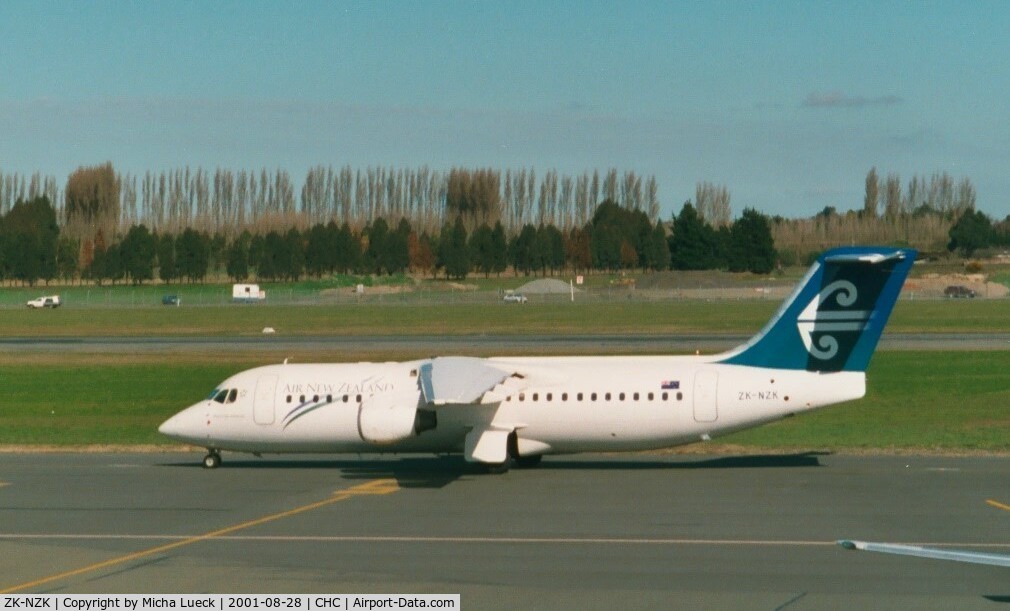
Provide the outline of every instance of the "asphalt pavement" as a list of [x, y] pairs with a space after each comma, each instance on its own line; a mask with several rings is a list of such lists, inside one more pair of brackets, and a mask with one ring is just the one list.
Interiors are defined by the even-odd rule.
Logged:
[[68, 593], [199, 593], [203, 592], [460, 593], [463, 609], [610, 609], [621, 608], [808, 609], [840, 608], [949, 609], [989, 608], [1010, 601], [1010, 573], [999, 568], [846, 551], [834, 543], [841, 538], [926, 544], [1010, 554], [1010, 513], [998, 505], [1010, 503], [1010, 458], [798, 455], [733, 457], [664, 455], [547, 457], [539, 468], [486, 476], [454, 457], [253, 457], [226, 453], [224, 466], [212, 472], [199, 468], [199, 454], [54, 453], [0, 455], [0, 591]]
[[[603, 354], [632, 354], [638, 352], [648, 354], [677, 354], [712, 353], [731, 349], [746, 342], [751, 335], [691, 334], [552, 335], [548, 334], [516, 335], [339, 335], [291, 336], [273, 334], [227, 337], [156, 336], [150, 337], [88, 337], [0, 338], [0, 354], [89, 353], [114, 352], [132, 354], [154, 353], [245, 352], [249, 353], [286, 351], [341, 353], [351, 359], [358, 354], [475, 354], [490, 355], [499, 353], [570, 354], [598, 353]], [[890, 334], [884, 333], [878, 348], [883, 351], [906, 350], [1010, 350], [1010, 333], [948, 333]]]

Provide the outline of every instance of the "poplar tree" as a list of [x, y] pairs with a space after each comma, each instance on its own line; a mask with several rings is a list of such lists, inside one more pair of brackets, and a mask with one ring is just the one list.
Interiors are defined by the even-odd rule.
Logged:
[[863, 214], [866, 218], [875, 218], [877, 215], [877, 209], [879, 197], [879, 179], [877, 175], [876, 168], [872, 167], [867, 174], [865, 182], [865, 190]]

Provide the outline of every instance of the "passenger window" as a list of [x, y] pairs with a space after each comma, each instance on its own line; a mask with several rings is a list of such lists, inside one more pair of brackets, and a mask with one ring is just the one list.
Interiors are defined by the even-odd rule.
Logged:
[[292, 401], [292, 397], [291, 395], [287, 395], [286, 400], [287, 403], [291, 403]]
[[344, 403], [347, 403], [349, 400], [349, 396], [346, 394], [344, 394], [342, 399]]
[[678, 392], [676, 397], [678, 401], [682, 400], [683, 396], [681, 392]]
[[579, 392], [581, 393], [577, 393], [577, 400], [581, 402], [582, 400], [583, 402], [583, 393]]
[[538, 401], [539, 397], [538, 393], [533, 393], [532, 398], [533, 401]]
[[610, 394], [609, 392], [605, 394], [605, 400], [610, 401], [611, 399], [611, 392]]
[[235, 402], [237, 398], [238, 390], [236, 389], [231, 389], [229, 393], [227, 398], [226, 403], [233, 403]]
[[561, 398], [563, 402], [568, 400], [568, 395], [567, 393], [563, 393]]
[[301, 395], [299, 400], [303, 405], [306, 401], [305, 400], [305, 395]]
[[649, 401], [653, 401], [654, 397], [654, 393], [650, 392], [649, 394], [648, 392], [648, 399]]
[[634, 401], [638, 401], [639, 399], [639, 392], [638, 394], [637, 392], [633, 394], [633, 399]]
[[595, 402], [597, 399], [597, 392], [596, 394], [595, 392], [591, 394], [591, 401]]
[[667, 392], [663, 392], [661, 396], [661, 397], [663, 401], [667, 401], [668, 399], [668, 394]]
[[620, 401], [624, 401], [625, 399], [625, 393], [621, 392], [623, 393], [619, 393], [619, 399]]
[[524, 393], [520, 393], [518, 396], [518, 400], [522, 402], [523, 401], [525, 400], [525, 395]]
[[356, 394], [356, 401], [357, 403], [361, 403], [362, 401], [362, 395], [358, 394], [357, 396]]
[[319, 397], [318, 395], [314, 395], [313, 400], [314, 403], [318, 403], [319, 399]]
[[546, 396], [546, 401], [552, 401], [552, 393], [547, 393]]
[[332, 400], [332, 395], [327, 395], [326, 400], [327, 403], [332, 403], [333, 399]]

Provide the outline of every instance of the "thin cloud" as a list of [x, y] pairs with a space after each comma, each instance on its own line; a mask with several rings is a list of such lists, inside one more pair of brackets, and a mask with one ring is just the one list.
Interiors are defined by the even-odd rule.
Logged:
[[873, 106], [890, 106], [903, 103], [903, 99], [895, 95], [887, 95], [875, 97], [851, 96], [838, 91], [832, 92], [811, 92], [803, 102], [803, 107], [814, 108], [853, 108]]

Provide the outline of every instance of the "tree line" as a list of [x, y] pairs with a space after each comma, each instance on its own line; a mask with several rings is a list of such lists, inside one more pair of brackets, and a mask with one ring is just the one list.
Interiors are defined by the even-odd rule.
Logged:
[[555, 225], [565, 231], [586, 224], [602, 201], [613, 201], [631, 210], [643, 210], [654, 223], [659, 216], [658, 184], [654, 176], [642, 177], [633, 171], [595, 170], [576, 176], [562, 175], [552, 169], [539, 176], [533, 168], [513, 170], [451, 168], [448, 172], [419, 168], [370, 167], [356, 169], [318, 166], [308, 170], [300, 191], [287, 171], [182, 168], [139, 176], [117, 173], [111, 163], [77, 169], [68, 178], [64, 189], [60, 192], [54, 178], [35, 173], [27, 181], [25, 175], [0, 173], [0, 215], [8, 212], [16, 202], [30, 200], [43, 195], [56, 207], [58, 222], [77, 238], [93, 237], [99, 227], [107, 236], [124, 234], [129, 227], [143, 224], [155, 232], [179, 234], [187, 227], [207, 233], [263, 233], [295, 227], [301, 229], [332, 220], [360, 228], [382, 217], [394, 223], [405, 217], [415, 227], [433, 234], [446, 222], [462, 216], [468, 229], [500, 221], [511, 236], [527, 224]]
[[904, 215], [919, 216], [934, 214], [955, 218], [960, 217], [965, 211], [974, 209], [976, 204], [976, 190], [970, 179], [965, 177], [957, 181], [946, 172], [936, 172], [929, 177], [914, 175], [904, 190], [900, 176], [895, 173], [889, 173], [885, 179], [877, 175], [876, 167], [872, 167], [867, 174], [865, 184], [865, 192], [862, 215], [868, 217], [882, 216], [893, 219]]
[[145, 224], [132, 225], [120, 240], [107, 240], [103, 230], [81, 241], [58, 227], [56, 211], [45, 195], [17, 203], [0, 218], [0, 280], [14, 280], [29, 284], [54, 280], [143, 283], [157, 279], [166, 282], [200, 282], [213, 273], [223, 272], [237, 282], [253, 278], [264, 281], [291, 280], [342, 273], [377, 274], [414, 273], [460, 279], [472, 274], [501, 274], [510, 268], [519, 274], [552, 275], [566, 271], [641, 269], [649, 270], [722, 268], [766, 274], [773, 269], [776, 257], [768, 219], [750, 208], [733, 224], [716, 228], [704, 222], [688, 202], [671, 225], [652, 221], [642, 210], [630, 210], [610, 200], [602, 202], [586, 225], [565, 230], [553, 224], [526, 224], [511, 237], [500, 220], [468, 228], [462, 212], [434, 234], [413, 226], [404, 216], [394, 226], [381, 216], [359, 230], [346, 223], [317, 223], [303, 230], [295, 227], [258, 234], [245, 230], [236, 235], [219, 232], [212, 234], [188, 227], [179, 233], [153, 232]]
[[[831, 205], [809, 218], [787, 219], [773, 216], [772, 231], [781, 260], [786, 264], [802, 263], [816, 253], [832, 246], [856, 243], [907, 245], [929, 253], [957, 252], [963, 256], [965, 249], [952, 244], [951, 232], [958, 221], [970, 213], [976, 215], [976, 189], [968, 177], [956, 179], [946, 172], [935, 172], [930, 175], [914, 175], [906, 184], [896, 172], [881, 177], [874, 166], [866, 174], [863, 202], [859, 209], [841, 212]], [[1010, 222], [1009, 217], [1001, 221], [987, 220], [997, 236]], [[986, 241], [987, 246], [1002, 246], [1001, 237]]]
[[[765, 273], [777, 263], [796, 264], [833, 245], [852, 243], [905, 244], [932, 251], [946, 249], [963, 254], [1007, 243], [1008, 222], [994, 223], [975, 209], [975, 189], [967, 177], [956, 181], [945, 173], [912, 178], [905, 190], [896, 174], [880, 180], [874, 167], [868, 172], [862, 209], [839, 214], [832, 206], [807, 219], [768, 218], [749, 208], [733, 222], [728, 188], [706, 182], [698, 183], [694, 198], [666, 223], [658, 219], [657, 181], [613, 169], [569, 178], [549, 171], [539, 180], [533, 170], [452, 169], [444, 174], [427, 170], [314, 168], [308, 172], [299, 200], [287, 173], [176, 170], [138, 179], [116, 173], [111, 163], [75, 170], [61, 195], [52, 178], [0, 173], [0, 277], [27, 282], [60, 278], [102, 281], [200, 280], [209, 272], [224, 270], [234, 278], [282, 279], [339, 271], [390, 273], [401, 271], [462, 277], [469, 273], [499, 273], [510, 266], [519, 273], [555, 273], [561, 270], [665, 269], [731, 269]], [[954, 225], [972, 220], [988, 229], [954, 232]], [[32, 235], [27, 226], [57, 228]], [[35, 258], [25, 262], [23, 253], [36, 250]]]

